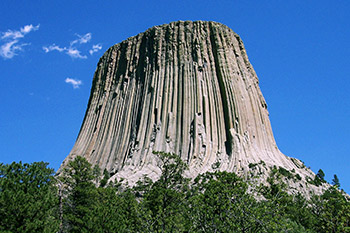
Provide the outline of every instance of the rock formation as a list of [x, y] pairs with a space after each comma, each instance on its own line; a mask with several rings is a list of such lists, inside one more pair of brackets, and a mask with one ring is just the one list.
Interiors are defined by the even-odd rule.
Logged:
[[271, 127], [266, 103], [259, 87], [259, 80], [248, 58], [243, 44], [239, 36], [226, 26], [215, 22], [198, 22], [181, 21], [154, 27], [111, 47], [100, 59], [93, 80], [90, 98], [84, 120], [75, 145], [63, 164], [78, 155], [84, 156], [90, 162], [108, 170], [115, 177], [122, 177], [133, 183], [144, 174], [156, 179], [160, 173], [158, 158], [151, 152], [156, 151], [172, 152], [177, 154], [189, 165], [189, 176], [193, 177], [200, 173], [216, 169], [236, 172], [240, 175], [247, 175], [252, 164], [264, 164], [266, 173], [274, 165], [295, 171], [304, 179], [315, 175], [309, 170], [304, 168], [300, 161], [283, 155], [276, 146]]

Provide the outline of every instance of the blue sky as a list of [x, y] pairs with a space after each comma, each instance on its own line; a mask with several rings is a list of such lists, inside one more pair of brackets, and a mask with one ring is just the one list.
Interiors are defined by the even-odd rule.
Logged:
[[260, 80], [260, 86], [267, 102], [274, 134], [280, 150], [287, 155], [300, 159], [315, 172], [322, 168], [329, 182], [336, 173], [344, 190], [350, 193], [350, 79], [350, 1], [342, 0], [333, 1], [317, 0], [304, 1], [298, 0], [283, 1], [271, 0], [241, 1], [196, 1], [113, 1], [109, 0], [101, 1], [27, 1], [0, 1], [0, 79], [1, 83], [0, 100], [0, 162], [7, 163], [20, 160], [24, 162], [43, 161], [49, 162], [51, 167], [57, 169], [72, 147], [78, 134], [88, 102], [93, 74], [100, 56], [111, 46], [139, 33], [153, 26], [179, 20], [208, 20], [220, 22], [227, 25], [240, 35], [245, 45], [249, 58], [255, 69]]

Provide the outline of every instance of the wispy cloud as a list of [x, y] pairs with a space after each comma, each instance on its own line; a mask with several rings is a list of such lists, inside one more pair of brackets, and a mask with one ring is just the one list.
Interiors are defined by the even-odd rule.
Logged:
[[[81, 35], [77, 34], [76, 35], [78, 38], [74, 40], [69, 42], [69, 47], [61, 47], [55, 44], [53, 44], [49, 46], [43, 46], [42, 49], [47, 53], [53, 51], [63, 52], [73, 58], [86, 59], [87, 57], [88, 56], [82, 54], [82, 52], [78, 48], [81, 44], [85, 44], [90, 42], [92, 38], [92, 33], [86, 33], [85, 35]], [[102, 47], [102, 46], [98, 44], [93, 46], [91, 50], [89, 50], [90, 55], [91, 55], [95, 52], [99, 51]]]
[[80, 87], [81, 84], [82, 86], [82, 81], [80, 80], [68, 78], [66, 78], [65, 81], [66, 83], [71, 84], [72, 84], [73, 88], [76, 89]]
[[0, 47], [0, 56], [1, 56], [5, 59], [10, 59], [14, 57], [14, 56], [18, 54], [15, 52], [23, 50], [24, 45], [25, 46], [30, 44], [28, 43], [19, 43], [20, 39], [24, 38], [24, 36], [32, 31], [36, 31], [39, 29], [40, 25], [34, 26], [31, 23], [30, 25], [26, 25], [18, 30], [10, 30], [1, 33], [1, 41], [3, 41], [3, 43]]
[[73, 47], [68, 47], [70, 48], [64, 47], [60, 47], [54, 44], [47, 47], [45, 46], [42, 47], [46, 54], [47, 53], [53, 51], [64, 52], [71, 57], [74, 58], [86, 59], [87, 57], [86, 55], [82, 55], [81, 53], [82, 52], [77, 49]]
[[68, 54], [70, 57], [75, 58], [85, 59], [88, 57], [85, 55], [81, 55], [81, 51], [77, 50], [79, 49], [73, 48], [68, 48], [67, 52], [65, 53]]
[[1, 44], [0, 50], [0, 54], [3, 58], [8, 59], [10, 59], [16, 55], [18, 55], [14, 52], [22, 50], [22, 47], [25, 45], [18, 45], [18, 40], [14, 40], [9, 42], [8, 42], [2, 45]]
[[22, 28], [21, 29], [21, 33], [26, 34], [32, 31], [35, 31], [39, 29], [40, 25], [39, 23], [37, 26], [33, 26], [32, 24], [29, 25], [27, 25]]
[[45, 46], [43, 46], [43, 50], [47, 53], [53, 51], [63, 52], [64, 51], [68, 48], [64, 47], [62, 48], [54, 44], [47, 47]]
[[32, 31], [35, 31], [39, 29], [40, 25], [39, 23], [37, 26], [33, 26], [31, 23], [30, 25], [26, 25], [18, 30], [17, 31], [9, 30], [6, 32], [2, 33], [1, 39], [10, 39], [14, 40], [20, 38], [22, 38], [27, 34]]
[[92, 34], [90, 33], [88, 33], [82, 36], [78, 34], [76, 34], [79, 38], [70, 42], [70, 44], [71, 46], [77, 43], [82, 44], [88, 43], [91, 39], [92, 38]]
[[93, 48], [89, 50], [90, 55], [93, 55], [93, 53], [97, 52], [102, 49], [102, 46], [99, 44], [95, 44], [97, 45], [93, 45], [92, 47]]

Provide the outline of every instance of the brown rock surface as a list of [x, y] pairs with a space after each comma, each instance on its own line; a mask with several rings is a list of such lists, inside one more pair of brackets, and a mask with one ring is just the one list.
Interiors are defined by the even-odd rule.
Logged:
[[[283, 155], [276, 146], [271, 127], [266, 103], [259, 87], [259, 82], [256, 74], [248, 59], [244, 46], [239, 36], [226, 26], [216, 22], [188, 21], [180, 21], [151, 28], [112, 47], [103, 55], [98, 64], [94, 77], [87, 111], [75, 145], [63, 164], [78, 155], [84, 156], [92, 163], [106, 169], [116, 177], [124, 177], [132, 184], [144, 174], [148, 174], [152, 178], [156, 179], [160, 172], [157, 158], [151, 151], [161, 151], [177, 153], [189, 166], [189, 176], [193, 177], [200, 173], [214, 169], [232, 171], [244, 176], [248, 176], [249, 164], [257, 164], [262, 160], [266, 165], [260, 165], [263, 172], [262, 177], [266, 177], [271, 166], [275, 165], [290, 170], [294, 169], [303, 179], [315, 176], [309, 169], [305, 169], [300, 161]], [[295, 189], [301, 189], [298, 184]]]

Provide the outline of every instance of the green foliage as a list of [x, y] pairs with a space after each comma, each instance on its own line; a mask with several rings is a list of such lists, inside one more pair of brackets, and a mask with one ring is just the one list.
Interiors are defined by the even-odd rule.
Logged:
[[319, 201], [316, 206], [318, 211], [316, 213], [319, 220], [317, 227], [318, 232], [350, 232], [350, 205], [349, 201], [345, 198], [344, 194], [332, 185], [329, 189], [324, 192], [324, 194], [320, 197]]
[[222, 172], [217, 172], [213, 173], [207, 173], [198, 176], [195, 180], [191, 190], [189, 214], [191, 219], [190, 232], [226, 232], [249, 231], [253, 232], [261, 227], [262, 227], [257, 210], [257, 204], [254, 198], [246, 193], [248, 187], [246, 183], [236, 175], [234, 173]]
[[297, 175], [296, 173], [295, 178], [300, 181], [301, 180], [303, 179], [301, 177], [298, 173]]
[[318, 173], [315, 175], [322, 181], [324, 181], [325, 174], [322, 169], [319, 169]]
[[315, 177], [313, 181], [310, 182], [310, 183], [315, 185], [318, 186], [323, 185], [321, 184], [327, 182], [324, 179], [325, 175], [322, 169], [319, 169], [319, 170]]
[[265, 162], [261, 160], [259, 163], [249, 163], [248, 167], [251, 169], [259, 165], [261, 165], [265, 167], [266, 167], [266, 163]]
[[139, 183], [139, 185], [143, 185], [146, 189], [143, 193], [143, 197], [141, 205], [143, 209], [145, 219], [143, 221], [146, 231], [151, 232], [171, 232], [178, 231], [183, 232], [186, 228], [186, 219], [184, 214], [186, 211], [186, 192], [188, 188], [188, 179], [184, 178], [183, 173], [186, 169], [186, 165], [178, 155], [159, 152], [154, 152], [161, 160], [162, 173], [159, 179], [155, 183], [151, 182], [143, 183]]
[[[254, 188], [233, 173], [225, 172], [208, 172], [200, 175], [191, 181], [183, 176], [187, 166], [177, 155], [160, 152], [154, 152], [158, 156], [162, 173], [157, 182], [145, 177], [132, 188], [110, 181], [110, 174], [105, 169], [102, 176], [98, 166], [93, 167], [83, 158], [78, 156], [65, 168], [58, 180], [53, 177], [53, 170], [48, 168], [46, 163], [35, 163], [31, 164], [13, 163], [9, 165], [0, 164], [0, 232], [7, 232], [350, 232], [350, 205], [344, 193], [338, 189], [339, 180], [334, 177], [334, 185], [320, 196], [314, 195], [309, 201], [300, 194], [289, 194], [284, 180], [286, 176], [299, 180], [298, 175], [285, 169], [273, 167], [266, 184]], [[324, 180], [324, 174], [321, 169], [314, 180], [308, 178], [309, 182], [315, 182], [315, 179]]]
[[253, 168], [259, 164], [256, 163], [249, 163], [248, 167], [251, 169], [252, 168]]
[[288, 178], [286, 179], [291, 179], [295, 181], [299, 180], [300, 181], [302, 179], [300, 175], [296, 173], [297, 174], [293, 174], [295, 173], [295, 169], [294, 169], [290, 171], [282, 167], [279, 167], [273, 166], [271, 170], [271, 175], [275, 177], [275, 179], [281, 179], [281, 176]]
[[309, 204], [305, 198], [301, 194], [291, 195], [287, 193], [287, 185], [279, 178], [279, 174], [276, 169], [271, 171], [270, 177], [267, 180], [269, 185], [261, 185], [260, 189], [260, 193], [267, 199], [263, 205], [270, 208], [270, 213], [273, 217], [274, 220], [270, 221], [277, 221], [284, 223], [279, 226], [274, 226], [274, 231], [281, 232], [313, 232], [312, 228], [316, 221], [311, 209], [309, 208]]
[[288, 178], [289, 179], [293, 179], [294, 177], [294, 176], [291, 172], [286, 169], [282, 167], [278, 167], [280, 168], [278, 170], [280, 174]]
[[104, 168], [103, 177], [103, 178], [100, 183], [100, 187], [105, 187], [107, 184], [110, 177], [110, 176], [109, 172], [105, 169]]
[[307, 177], [306, 181], [311, 184], [318, 186], [319, 186], [326, 182], [324, 179], [325, 175], [323, 171], [322, 172], [322, 168], [321, 170], [320, 168], [318, 172], [314, 178], [314, 179], [309, 178], [311, 177]]
[[334, 174], [334, 178], [332, 180], [332, 184], [338, 188], [340, 188], [340, 184], [339, 179], [336, 174]]
[[114, 186], [109, 186], [105, 188], [97, 188], [98, 192], [98, 198], [96, 207], [94, 209], [93, 213], [96, 220], [93, 232], [136, 232], [140, 230], [139, 226], [141, 225], [139, 214], [139, 204], [136, 199], [134, 194], [129, 190], [118, 194], [117, 188]]
[[[93, 182], [96, 184], [98, 184], [100, 182], [100, 178], [101, 170], [98, 165], [95, 165], [92, 170], [92, 174], [94, 178]], [[88, 162], [87, 159], [86, 162]]]
[[70, 232], [92, 232], [96, 226], [94, 216], [94, 209], [97, 206], [98, 194], [97, 190], [93, 182], [97, 177], [97, 169], [92, 169], [90, 163], [84, 158], [78, 155], [74, 160], [70, 161], [64, 170], [62, 175], [60, 178], [65, 185], [64, 214], [64, 225], [66, 226], [66, 230]]
[[53, 175], [54, 171], [46, 166], [49, 164], [42, 162], [35, 162], [31, 164], [19, 162], [19, 163], [14, 162], [8, 165], [0, 164], [0, 232], [54, 232], [58, 230], [59, 223], [57, 214], [58, 206], [57, 190], [55, 185], [55, 181]]

